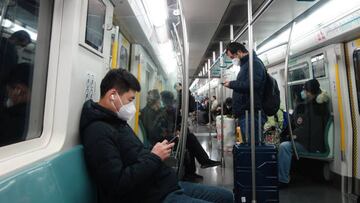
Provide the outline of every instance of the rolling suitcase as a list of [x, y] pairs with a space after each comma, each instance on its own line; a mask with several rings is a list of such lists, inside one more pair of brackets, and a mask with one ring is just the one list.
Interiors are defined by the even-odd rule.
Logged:
[[[256, 169], [256, 199], [258, 203], [274, 203], [279, 202], [278, 177], [277, 162], [277, 151], [275, 145], [257, 145], [255, 149]], [[251, 149], [250, 145], [244, 144], [237, 144], [233, 146], [234, 178], [234, 193], [235, 199], [237, 203], [250, 203], [252, 199], [252, 181], [251, 158]]]

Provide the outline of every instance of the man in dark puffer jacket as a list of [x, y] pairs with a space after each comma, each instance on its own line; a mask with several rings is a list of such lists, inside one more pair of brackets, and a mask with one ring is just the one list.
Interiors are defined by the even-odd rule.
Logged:
[[135, 99], [135, 93], [140, 91], [140, 84], [134, 76], [125, 70], [121, 69], [109, 71], [101, 83], [101, 97], [99, 102], [87, 101], [83, 107], [80, 124], [80, 130], [82, 141], [84, 147], [85, 159], [90, 173], [97, 184], [99, 195], [99, 202], [103, 203], [136, 202], [197, 202], [201, 200], [212, 202], [233, 202], [233, 197], [232, 193], [224, 189], [220, 188], [178, 181], [176, 174], [171, 168], [166, 166], [163, 161], [169, 157], [173, 143], [169, 143], [165, 140], [160, 143], [156, 143], [154, 147], [150, 150], [145, 148], [141, 142], [137, 137], [127, 122], [135, 112], [135, 107], [132, 101]]
[[[249, 138], [246, 139], [250, 142], [250, 95], [249, 62], [249, 55], [248, 51], [243, 44], [236, 42], [232, 42], [227, 46], [226, 53], [229, 58], [233, 60], [233, 65], [240, 65], [241, 69], [237, 76], [236, 80], [232, 81], [224, 81], [224, 86], [229, 88], [233, 90], [232, 102], [233, 102], [232, 110], [235, 117], [238, 118], [239, 125], [240, 127], [244, 142], [245, 140], [245, 135], [247, 134]], [[263, 63], [257, 56], [255, 52], [253, 52], [253, 67], [254, 101], [254, 105], [255, 115], [254, 119], [255, 123], [255, 142], [258, 143], [259, 142], [258, 121], [258, 111], [262, 111], [262, 101], [265, 82], [266, 76], [266, 71]], [[266, 120], [265, 114], [261, 114], [261, 129], [263, 129], [263, 126]], [[248, 132], [246, 134], [246, 116], [246, 111], [248, 111]]]

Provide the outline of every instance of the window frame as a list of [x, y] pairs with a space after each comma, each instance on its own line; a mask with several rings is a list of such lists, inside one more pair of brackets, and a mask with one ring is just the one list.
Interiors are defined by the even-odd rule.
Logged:
[[[326, 64], [327, 62], [325, 53], [322, 52], [322, 53], [317, 54], [310, 57], [311, 68], [312, 78], [319, 79], [326, 79], [328, 76], [328, 70]], [[321, 56], [322, 54], [323, 58], [322, 61], [323, 59], [324, 68], [325, 76], [317, 77], [315, 77], [314, 70], [314, 68], [312, 60], [314, 58]]]
[[[56, 78], [58, 67], [58, 63], [60, 50], [58, 49], [60, 45], [61, 22], [63, 15], [63, 6], [60, 1], [52, 0], [53, 1], [42, 0], [47, 3], [45, 10], [50, 14], [48, 18], [50, 29], [46, 34], [49, 38], [47, 43], [40, 45], [48, 47], [47, 50], [42, 50], [42, 52], [47, 52], [47, 61], [41, 61], [41, 65], [46, 65], [46, 73], [44, 73], [45, 86], [43, 91], [44, 101], [42, 107], [42, 117], [40, 121], [43, 124], [39, 136], [31, 139], [27, 139], [23, 141], [0, 147], [0, 176], [21, 167], [33, 162], [36, 157], [46, 156], [56, 151], [56, 148], [49, 148], [50, 140], [52, 134], [54, 121], [53, 112], [51, 108], [53, 107], [55, 103], [56, 85], [57, 81], [48, 78]], [[28, 131], [26, 137], [28, 138], [29, 134]], [[40, 28], [37, 32], [41, 32]], [[33, 108], [32, 104], [30, 108]], [[58, 144], [57, 142], [52, 144]], [[32, 100], [31, 103], [34, 103]]]
[[[79, 41], [79, 45], [92, 53], [102, 58], [105, 58], [104, 51], [104, 46], [101, 52], [86, 43], [86, 32], [87, 24], [88, 8], [89, 0], [84, 0], [82, 1], [81, 16], [79, 34], [80, 34]], [[108, 28], [108, 17], [107, 19], [108, 7], [107, 2], [103, 0], [97, 0], [100, 1], [105, 7], [105, 14], [103, 34], [103, 43], [104, 45], [106, 31]]]
[[307, 68], [309, 73], [308, 72], [309, 76], [308, 78], [300, 79], [301, 80], [288, 81], [288, 85], [294, 84], [295, 82], [295, 84], [301, 82], [309, 80], [312, 76], [311, 74], [310, 67], [308, 61], [305, 61], [300, 63], [289, 67], [289, 74], [290, 76], [290, 71], [298, 70], [299, 69], [303, 69], [305, 66], [303, 65], [306, 65]]

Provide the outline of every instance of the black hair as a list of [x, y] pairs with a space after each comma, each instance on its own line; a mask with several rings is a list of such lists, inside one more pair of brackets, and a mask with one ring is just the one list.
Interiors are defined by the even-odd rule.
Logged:
[[179, 82], [176, 82], [174, 85], [174, 88], [175, 90], [178, 84], [181, 88], [182, 86], [183, 85]]
[[147, 104], [151, 106], [153, 105], [158, 101], [160, 101], [160, 94], [158, 90], [157, 89], [153, 89], [153, 90], [148, 91], [146, 101], [147, 99]]
[[232, 99], [233, 98], [230, 97], [226, 98], [225, 103], [227, 105], [231, 105], [232, 103]]
[[167, 106], [173, 105], [174, 103], [174, 94], [172, 92], [168, 91], [165, 91], [161, 92], [161, 99], [163, 103]]
[[21, 64], [16, 64], [12, 69], [9, 75], [9, 76], [6, 80], [6, 84], [11, 87], [16, 85], [19, 84], [25, 85], [26, 87], [30, 87], [30, 84], [32, 76], [32, 72], [33, 68], [32, 64], [28, 63], [19, 63]]
[[15, 32], [11, 35], [9, 39], [16, 40], [20, 42], [25, 45], [29, 44], [31, 42], [31, 38], [29, 34], [25, 31], [24, 30], [20, 30], [16, 32]]
[[321, 93], [320, 85], [318, 81], [319, 80], [313, 79], [311, 79], [304, 83], [304, 89], [314, 95], [317, 95]]
[[243, 44], [236, 42], [231, 42], [231, 43], [227, 45], [226, 50], [226, 54], [229, 50], [231, 54], [235, 54], [239, 51], [243, 52], [244, 53], [248, 53], [248, 51]]
[[114, 88], [119, 92], [117, 93], [122, 94], [129, 91], [130, 89], [139, 92], [141, 91], [141, 87], [138, 80], [131, 73], [124, 69], [113, 69], [108, 72], [102, 80], [100, 85], [101, 97], [105, 96], [105, 95], [110, 89]]
[[216, 97], [217, 96], [213, 95], [213, 98], [216, 99]]

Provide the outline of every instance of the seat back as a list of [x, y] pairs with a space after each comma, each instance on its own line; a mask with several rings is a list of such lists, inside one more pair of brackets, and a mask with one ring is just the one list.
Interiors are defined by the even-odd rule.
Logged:
[[87, 172], [83, 154], [83, 146], [77, 146], [64, 153], [60, 153], [47, 159], [34, 164], [24, 169], [19, 170], [8, 176], [0, 178], [0, 202], [23, 203], [46, 203], [50, 202], [55, 203], [94, 203], [97, 201], [96, 188], [89, 177]]

